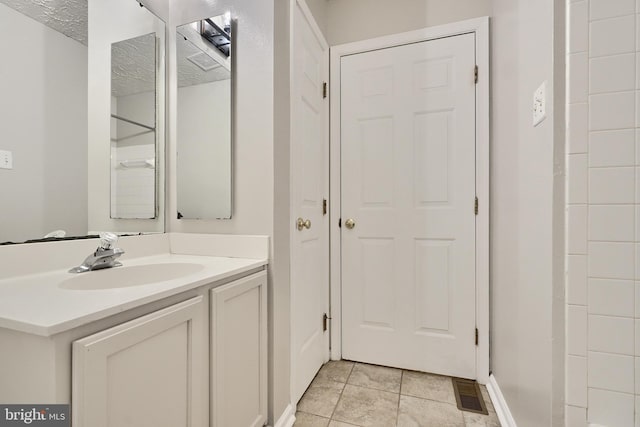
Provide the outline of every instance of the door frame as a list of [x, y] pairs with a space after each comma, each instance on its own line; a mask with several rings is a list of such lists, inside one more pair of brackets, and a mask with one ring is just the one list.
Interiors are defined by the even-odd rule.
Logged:
[[341, 57], [376, 50], [447, 37], [471, 33], [475, 33], [476, 63], [479, 69], [476, 92], [476, 194], [479, 200], [478, 213], [476, 220], [476, 326], [479, 332], [476, 354], [476, 376], [479, 383], [486, 384], [489, 379], [489, 216], [489, 165], [490, 161], [489, 152], [490, 137], [489, 130], [489, 73], [490, 69], [489, 54], [489, 16], [464, 21], [334, 46], [330, 48], [330, 182], [330, 314], [331, 318], [330, 341], [332, 360], [340, 360], [342, 355], [342, 328], [341, 229], [338, 224], [341, 216], [341, 134], [340, 86], [341, 66]]
[[[291, 109], [295, 101], [295, 93], [292, 76], [295, 71], [295, 65], [292, 60], [295, 46], [295, 18], [296, 8], [299, 8], [313, 33], [320, 43], [325, 53], [323, 67], [327, 81], [329, 77], [329, 45], [324, 36], [305, 0], [289, 0], [289, 56], [289, 96], [290, 116], [289, 131], [291, 138], [293, 134], [293, 123], [295, 111]], [[291, 406], [295, 408], [296, 403], [293, 399], [295, 387], [295, 373], [298, 366], [295, 348], [293, 346], [293, 332], [298, 326], [293, 317], [293, 308], [296, 302], [297, 291], [295, 287], [296, 283], [291, 282], [289, 307], [290, 317], [289, 321], [290, 327], [290, 372], [289, 383]], [[326, 174], [324, 182], [327, 201], [329, 201], [330, 190], [329, 185], [329, 128], [328, 123], [322, 130], [323, 134], [324, 148], [326, 155], [324, 167]], [[297, 217], [293, 200], [290, 200], [289, 215], [289, 223], [292, 230], [294, 222]], [[292, 164], [295, 160], [291, 155], [295, 141], [291, 140], [291, 145], [289, 149], [290, 157], [290, 171], [294, 170]], [[288, 194], [293, 195], [293, 183], [297, 176], [290, 175]], [[330, 120], [330, 105], [328, 101], [323, 106], [327, 120]], [[294, 244], [296, 231], [292, 231], [289, 238], [291, 248]], [[330, 313], [330, 287], [327, 291], [328, 299], [326, 307]], [[325, 360], [331, 357], [328, 347], [324, 355]], [[328, 345], [330, 346], [330, 336], [331, 330], [329, 329]], [[330, 251], [330, 240], [325, 250]], [[292, 265], [288, 268], [290, 277]], [[325, 267], [330, 268], [330, 260]]]

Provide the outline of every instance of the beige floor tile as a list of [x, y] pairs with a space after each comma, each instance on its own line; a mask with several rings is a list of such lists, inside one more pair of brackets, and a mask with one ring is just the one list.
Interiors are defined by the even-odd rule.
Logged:
[[296, 427], [327, 427], [330, 420], [327, 418], [320, 417], [315, 415], [302, 412], [296, 412], [296, 420], [293, 426]]
[[350, 424], [334, 420], [331, 420], [328, 427], [360, 427], [353, 424]]
[[489, 415], [477, 414], [466, 411], [462, 411], [464, 418], [466, 427], [501, 427], [500, 423], [495, 412], [489, 412]]
[[451, 378], [443, 376], [431, 374], [412, 371], [404, 371], [402, 379], [401, 394], [410, 396], [439, 401], [456, 405], [456, 401]]
[[347, 384], [345, 387], [334, 413], [332, 419], [335, 420], [366, 427], [386, 427], [395, 426], [397, 416], [398, 402], [398, 394], [379, 390], [374, 390]]
[[397, 393], [399, 393], [401, 383], [402, 371], [398, 369], [366, 364], [356, 363], [347, 382], [349, 384]]
[[312, 382], [310, 386], [311, 387], [317, 386], [321, 387], [325, 387], [339, 389], [341, 392], [345, 385], [345, 382], [340, 382], [336, 381], [317, 375]]
[[397, 427], [465, 427], [465, 422], [462, 413], [453, 405], [446, 403], [406, 396], [400, 396], [400, 402]]
[[314, 382], [307, 390], [298, 404], [297, 409], [302, 412], [327, 418], [331, 418], [333, 412], [340, 397], [344, 384], [328, 380], [321, 380], [317, 382]]
[[343, 383], [346, 383], [349, 376], [354, 366], [354, 362], [340, 360], [338, 361], [329, 361], [322, 367], [318, 373], [316, 378], [321, 378]]

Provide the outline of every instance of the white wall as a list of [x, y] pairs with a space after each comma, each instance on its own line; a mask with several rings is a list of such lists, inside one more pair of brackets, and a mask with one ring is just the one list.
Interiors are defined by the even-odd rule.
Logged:
[[328, 15], [329, 0], [306, 0], [306, 3], [320, 29], [323, 33], [326, 39], [327, 35]]
[[[391, 2], [387, 0], [328, 0], [328, 8], [326, 29], [325, 33], [330, 45], [334, 45], [361, 40], [443, 24], [471, 18], [490, 15], [491, 9], [491, 0], [395, 0]], [[315, 17], [322, 15], [317, 13], [318, 7], [312, 7]], [[312, 0], [312, 6], [316, 3], [321, 0]]]
[[[88, 206], [89, 230], [96, 231], [164, 232], [164, 192], [161, 186], [158, 195], [159, 210], [157, 219], [135, 220], [131, 219], [121, 220], [110, 218], [111, 165], [110, 158], [111, 146], [110, 139], [111, 117], [111, 44], [120, 41], [155, 32], [157, 37], [164, 40], [165, 32], [164, 24], [148, 11], [130, 0], [112, 0], [108, 2], [89, 0], [88, 111], [88, 183], [89, 187]], [[160, 130], [164, 129], [164, 86], [159, 84], [157, 97], [158, 112], [156, 128]], [[159, 182], [164, 183], [164, 132], [158, 132], [159, 153], [156, 163], [159, 167]], [[164, 67], [159, 68], [157, 81], [164, 82]], [[163, 2], [156, 1], [160, 6]], [[159, 63], [164, 59], [158, 58]]]
[[[286, 188], [274, 185], [274, 162], [281, 162], [274, 157], [278, 146], [289, 142], [274, 139], [274, 2], [259, 0], [221, 0], [213, 2], [205, 0], [172, 0], [168, 35], [170, 46], [174, 45], [176, 27], [196, 20], [221, 14], [228, 10], [238, 23], [234, 40], [236, 53], [233, 64], [234, 83], [233, 116], [233, 217], [229, 220], [180, 220], [176, 219], [177, 204], [176, 161], [175, 154], [177, 147], [177, 87], [175, 51], [170, 51], [168, 59], [168, 107], [169, 111], [168, 136], [169, 169], [167, 212], [169, 230], [175, 232], [192, 232], [267, 235], [271, 237], [271, 256], [269, 268], [269, 396], [269, 418], [271, 423], [277, 420], [290, 402], [289, 371], [289, 312], [288, 255], [276, 250], [287, 237], [274, 231], [277, 222], [288, 221], [288, 217], [274, 216], [276, 194], [288, 191], [288, 182]], [[282, 6], [287, 0], [275, 0], [275, 6], [279, 11], [278, 20], [282, 19]], [[289, 49], [287, 44], [278, 49]]]
[[273, 406], [275, 423], [284, 405], [290, 402], [290, 356], [291, 352], [290, 315], [290, 247], [292, 227], [290, 215], [290, 189], [291, 183], [290, 160], [291, 129], [290, 92], [290, 29], [291, 23], [290, 10], [290, 0], [275, 0], [274, 17], [274, 118], [274, 223], [273, 256], [276, 263], [272, 266], [274, 284], [270, 298], [273, 302], [270, 322], [273, 326], [271, 330], [272, 347], [271, 355], [273, 369], [270, 373], [274, 393]]
[[87, 47], [5, 6], [0, 3], [0, 57], [2, 61], [0, 68], [0, 150], [13, 151], [14, 170], [0, 169], [0, 241], [23, 241], [30, 238], [39, 238], [56, 229], [65, 229], [69, 235], [84, 235], [87, 230], [86, 141]]
[[568, 138], [567, 275], [567, 426], [585, 426], [586, 422], [621, 427], [640, 425], [640, 206], [640, 106], [637, 102], [640, 88], [638, 63], [640, 44], [636, 35], [640, 10], [634, 1], [616, 1], [581, 0], [569, 2], [568, 87]]
[[[556, 82], [555, 76], [563, 77], [563, 29], [554, 30], [563, 20], [563, 8], [552, 0], [493, 0], [492, 25], [492, 79], [491, 207], [491, 369], [519, 427], [562, 425], [563, 399], [563, 296], [564, 284], [562, 278], [563, 252], [563, 160], [564, 142], [562, 137], [564, 89], [562, 77]], [[532, 126], [532, 94], [543, 81], [547, 82], [547, 120], [537, 127]]]
[[177, 185], [177, 210], [186, 218], [197, 218], [212, 219], [229, 217], [231, 210], [231, 116], [230, 112], [231, 98], [230, 79], [178, 88], [177, 145], [178, 152], [177, 163], [178, 180]]
[[177, 117], [175, 52], [170, 52], [168, 74], [169, 100], [169, 118], [168, 130], [170, 148], [168, 195], [169, 229], [176, 232], [205, 232], [255, 234], [271, 234], [273, 223], [273, 7], [258, 0], [208, 2], [203, 0], [174, 1], [169, 29], [170, 46], [175, 38], [175, 27], [206, 17], [216, 16], [229, 9], [238, 22], [238, 30], [234, 40], [238, 54], [234, 61], [235, 89], [233, 130], [235, 137], [233, 152], [234, 159], [233, 218], [225, 221], [215, 220], [177, 220], [175, 213], [177, 209], [175, 162], [177, 134]]

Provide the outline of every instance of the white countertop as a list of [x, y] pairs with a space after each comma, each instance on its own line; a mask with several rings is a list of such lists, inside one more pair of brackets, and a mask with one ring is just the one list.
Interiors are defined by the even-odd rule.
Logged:
[[[153, 264], [182, 263], [203, 265], [201, 269], [178, 278], [135, 286], [95, 290], [76, 290], [60, 287], [61, 282], [80, 275], [67, 273], [67, 269], [13, 277], [0, 280], [0, 327], [43, 336], [49, 336], [155, 301], [262, 267], [267, 264], [267, 259], [232, 258], [213, 256], [162, 254], [130, 259], [122, 259], [123, 268]], [[79, 273], [85, 275], [99, 275], [109, 270]]]

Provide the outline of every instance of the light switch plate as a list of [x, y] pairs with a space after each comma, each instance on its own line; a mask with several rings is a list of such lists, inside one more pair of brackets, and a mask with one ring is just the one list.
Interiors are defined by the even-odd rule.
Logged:
[[0, 150], [0, 169], [13, 169], [13, 165], [12, 152], [10, 151]]
[[534, 127], [540, 124], [546, 117], [546, 86], [547, 82], [545, 80], [540, 86], [534, 93], [533, 100], [533, 125]]

